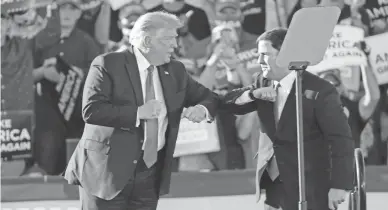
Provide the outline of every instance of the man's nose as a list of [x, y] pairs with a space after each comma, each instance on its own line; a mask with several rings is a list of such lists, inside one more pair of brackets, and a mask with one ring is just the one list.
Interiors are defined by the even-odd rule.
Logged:
[[263, 58], [264, 57], [260, 55], [258, 58], [257, 62], [260, 64], [264, 65], [265, 64], [266, 64]]
[[177, 42], [177, 41], [178, 40], [174, 39], [171, 44], [172, 49], [173, 48], [177, 48], [178, 47]]

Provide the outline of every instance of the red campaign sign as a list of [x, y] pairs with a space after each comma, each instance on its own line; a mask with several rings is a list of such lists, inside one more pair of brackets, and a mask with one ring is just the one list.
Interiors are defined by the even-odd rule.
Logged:
[[24, 111], [9, 111], [1, 113], [1, 129], [0, 133], [1, 147], [1, 158], [14, 159], [31, 157], [32, 153], [32, 140], [33, 118], [33, 111], [28, 110]]

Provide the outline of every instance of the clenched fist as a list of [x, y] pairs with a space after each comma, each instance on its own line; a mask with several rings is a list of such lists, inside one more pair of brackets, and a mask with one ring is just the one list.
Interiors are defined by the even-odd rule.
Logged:
[[190, 107], [186, 109], [182, 112], [182, 118], [186, 118], [191, 121], [194, 122], [198, 123], [204, 120], [205, 120], [206, 116], [206, 108], [203, 107], [199, 105], [197, 105], [193, 107]]
[[329, 190], [328, 197], [328, 205], [329, 209], [334, 210], [338, 208], [338, 205], [344, 202], [346, 197], [347, 193], [346, 191], [341, 189], [336, 189], [332, 188]]
[[160, 115], [162, 107], [162, 103], [160, 101], [156, 100], [149, 100], [141, 106], [139, 107], [138, 111], [138, 115], [139, 119], [153, 119], [158, 118], [159, 114]]
[[272, 87], [262, 87], [264, 88], [259, 88], [253, 91], [253, 94], [255, 98], [265, 100], [271, 101], [275, 101], [277, 96], [277, 94], [276, 90]]

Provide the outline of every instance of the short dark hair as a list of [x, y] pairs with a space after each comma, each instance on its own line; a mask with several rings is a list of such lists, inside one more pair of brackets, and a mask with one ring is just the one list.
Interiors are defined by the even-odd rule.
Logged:
[[276, 28], [265, 32], [258, 37], [256, 41], [256, 43], [257, 45], [259, 41], [269, 41], [271, 42], [273, 47], [278, 50], [280, 51], [282, 45], [286, 35], [287, 31], [287, 29], [281, 28]]

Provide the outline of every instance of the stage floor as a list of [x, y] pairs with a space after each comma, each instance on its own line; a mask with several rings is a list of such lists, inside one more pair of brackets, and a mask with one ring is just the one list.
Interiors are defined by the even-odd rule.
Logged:
[[[187, 172], [173, 173], [171, 183], [170, 194], [163, 196], [159, 203], [158, 210], [248, 210], [264, 210], [263, 203], [264, 197], [260, 203], [255, 203], [254, 189], [255, 183], [255, 170], [245, 170], [243, 171], [225, 171], [205, 173], [193, 172]], [[1, 210], [80, 210], [78, 199], [78, 186], [68, 185], [62, 177], [50, 176], [46, 177], [10, 177], [1, 179]], [[386, 166], [378, 167], [367, 167], [366, 176], [367, 205], [369, 210], [386, 210], [388, 202], [388, 169]], [[348, 205], [346, 202], [340, 206], [339, 210], [348, 210]]]
[[[181, 209], [190, 210], [236, 210], [240, 209], [247, 210], [264, 210], [262, 201], [258, 203], [255, 203], [254, 195], [236, 195], [232, 196], [223, 196], [205, 197], [183, 198], [162, 198], [159, 203], [158, 210], [183, 210]], [[2, 203], [1, 210], [80, 210], [78, 201], [51, 200], [53, 201], [14, 202], [8, 202]], [[367, 202], [368, 210], [382, 210], [386, 208], [388, 197], [388, 192], [377, 193], [371, 192], [367, 194]], [[347, 210], [347, 201], [340, 206], [339, 210]]]

